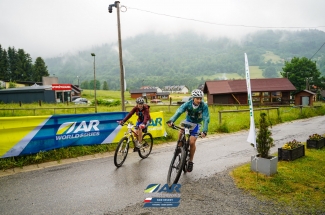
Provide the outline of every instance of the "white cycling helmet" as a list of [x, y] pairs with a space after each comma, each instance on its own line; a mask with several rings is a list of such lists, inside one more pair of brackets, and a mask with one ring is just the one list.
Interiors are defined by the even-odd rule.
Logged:
[[141, 97], [139, 97], [136, 99], [136, 103], [139, 104], [144, 104], [144, 99]]
[[197, 89], [196, 89], [191, 92], [191, 96], [194, 98], [202, 98], [203, 100], [204, 94], [201, 90]]

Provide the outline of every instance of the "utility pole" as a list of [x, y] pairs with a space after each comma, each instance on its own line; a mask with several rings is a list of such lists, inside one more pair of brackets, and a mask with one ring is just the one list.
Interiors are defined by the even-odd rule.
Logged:
[[120, 2], [116, 0], [114, 4], [110, 4], [108, 9], [109, 13], [112, 13], [112, 7], [116, 7], [117, 9], [117, 13], [118, 31], [118, 37], [119, 51], [120, 69], [120, 77], [121, 93], [122, 107], [122, 111], [125, 111], [125, 107], [124, 90], [124, 73], [123, 66], [122, 53], [121, 36], [120, 18], [120, 8], [119, 6]]
[[97, 56], [93, 53], [91, 53], [91, 57], [92, 55], [94, 58], [93, 66], [94, 70], [94, 91], [95, 105], [95, 113], [97, 113], [97, 105], [96, 90], [96, 77], [95, 73], [96, 75], [95, 71], [95, 56]]

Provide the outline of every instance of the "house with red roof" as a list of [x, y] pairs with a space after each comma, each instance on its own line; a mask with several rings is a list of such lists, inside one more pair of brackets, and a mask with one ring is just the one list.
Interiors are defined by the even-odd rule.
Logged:
[[[271, 105], [290, 104], [290, 96], [291, 92], [296, 90], [295, 86], [286, 78], [265, 78], [261, 79], [250, 79], [252, 95], [252, 100], [254, 104], [267, 105]], [[246, 79], [241, 79], [237, 80], [222, 80], [206, 81], [203, 90], [203, 92], [207, 94], [207, 100], [208, 104], [248, 104], [248, 99], [247, 90]]]

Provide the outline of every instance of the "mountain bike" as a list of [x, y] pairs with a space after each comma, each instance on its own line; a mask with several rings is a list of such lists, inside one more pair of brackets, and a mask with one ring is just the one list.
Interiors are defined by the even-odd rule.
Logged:
[[[137, 135], [133, 128], [135, 127], [131, 122], [127, 122], [122, 126], [127, 126], [127, 130], [122, 138], [121, 138], [115, 151], [114, 158], [114, 163], [116, 167], [121, 167], [127, 157], [130, 143], [132, 141], [135, 147], [135, 141], [137, 141]], [[138, 149], [138, 153], [140, 157], [144, 159], [148, 157], [151, 152], [153, 144], [153, 138], [151, 134], [147, 132], [147, 128], [145, 128], [144, 130], [143, 128], [143, 133], [142, 142], [140, 148]]]
[[190, 131], [191, 131], [195, 128], [196, 124], [187, 122], [188, 123], [182, 123], [181, 126], [183, 127], [179, 127], [175, 125], [173, 125], [170, 127], [176, 130], [180, 130], [182, 134], [180, 138], [177, 142], [173, 156], [173, 157], [170, 164], [167, 177], [167, 183], [170, 187], [173, 184], [177, 184], [182, 172], [186, 173], [190, 154], [189, 147], [190, 135]]

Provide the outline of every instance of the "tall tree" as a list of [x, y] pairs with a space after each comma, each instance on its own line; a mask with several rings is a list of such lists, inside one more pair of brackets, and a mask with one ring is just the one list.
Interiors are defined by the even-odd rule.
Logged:
[[323, 57], [317, 62], [319, 66], [320, 70], [322, 76], [325, 76], [325, 56], [321, 56]]
[[[89, 83], [89, 89], [94, 89], [94, 80], [91, 80]], [[100, 82], [99, 80], [96, 80], [96, 90], [99, 90], [100, 88], [101, 83]]]
[[296, 87], [297, 91], [308, 89], [309, 91], [309, 86], [314, 85], [318, 86], [316, 87], [324, 88], [322, 81], [323, 78], [319, 76], [321, 74], [318, 70], [316, 66], [316, 63], [305, 57], [300, 58], [298, 57], [294, 57], [290, 62], [286, 61], [283, 70], [283, 72], [281, 72], [282, 77], [288, 77], [292, 84]]
[[16, 80], [22, 80], [22, 81], [26, 80], [30, 80], [32, 75], [32, 60], [29, 54], [27, 53], [22, 49], [18, 49], [17, 56], [17, 67], [14, 73], [15, 73]]
[[89, 83], [86, 79], [86, 81], [83, 81], [80, 85], [81, 88], [84, 89], [91, 89], [89, 87]]
[[104, 81], [103, 84], [103, 90], [109, 90], [108, 86], [107, 81]]
[[271, 66], [268, 66], [263, 72], [263, 76], [267, 78], [274, 78], [278, 77], [278, 74], [275, 67]]
[[42, 77], [47, 76], [49, 76], [49, 72], [48, 71], [44, 61], [41, 57], [37, 57], [33, 66], [32, 82], [33, 81], [40, 82], [42, 81]]
[[17, 66], [17, 52], [13, 46], [13, 48], [9, 47], [8, 48], [8, 53], [9, 69], [9, 77], [10, 81], [13, 80], [17, 80], [15, 74], [16, 74]]
[[6, 50], [1, 48], [1, 44], [0, 47], [0, 80], [7, 81], [9, 81], [10, 77], [9, 76], [9, 64], [7, 52]]

